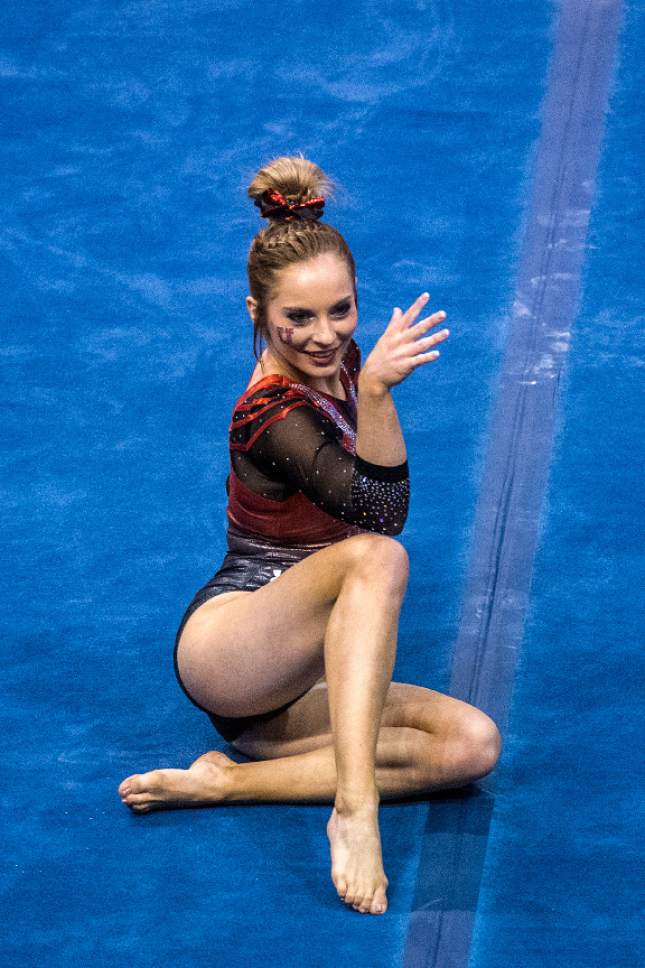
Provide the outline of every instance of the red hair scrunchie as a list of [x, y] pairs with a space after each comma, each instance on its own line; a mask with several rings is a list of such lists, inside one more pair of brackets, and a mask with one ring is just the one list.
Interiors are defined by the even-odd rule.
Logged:
[[[302, 202], [290, 203], [277, 189], [266, 189], [259, 198], [255, 199], [255, 205], [260, 207], [262, 217], [277, 216], [285, 221], [291, 221], [295, 218], [300, 217], [312, 219], [319, 219], [324, 209], [325, 200], [322, 195]], [[300, 211], [301, 215], [293, 214]]]

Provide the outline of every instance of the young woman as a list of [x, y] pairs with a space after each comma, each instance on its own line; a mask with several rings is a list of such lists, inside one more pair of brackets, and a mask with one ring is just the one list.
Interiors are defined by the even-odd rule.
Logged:
[[[234, 407], [229, 439], [231, 466], [227, 481], [228, 551], [218, 572], [192, 597], [175, 640], [175, 669], [179, 683], [193, 703], [206, 712], [221, 735], [255, 762], [237, 763], [219, 751], [205, 752], [187, 770], [165, 769], [130, 776], [118, 787], [122, 800], [137, 813], [180, 805], [294, 800], [335, 803], [327, 825], [333, 883], [343, 902], [364, 913], [384, 913], [387, 903], [378, 820], [379, 799], [461, 786], [492, 771], [501, 750], [496, 723], [475, 707], [422, 686], [390, 682], [396, 653], [398, 619], [408, 579], [408, 554], [393, 536], [401, 533], [408, 512], [409, 484], [406, 450], [390, 389], [440, 355], [434, 347], [448, 337], [448, 330], [433, 331], [447, 315], [440, 311], [418, 320], [429, 298], [425, 292], [404, 313], [398, 307], [363, 366], [353, 335], [358, 324], [355, 262], [341, 234], [320, 219], [331, 182], [316, 165], [297, 155], [275, 159], [260, 170], [247, 191], [270, 222], [253, 240], [248, 258], [249, 295], [245, 301], [254, 325], [255, 370]], [[257, 336], [266, 338], [266, 350], [258, 357]]]

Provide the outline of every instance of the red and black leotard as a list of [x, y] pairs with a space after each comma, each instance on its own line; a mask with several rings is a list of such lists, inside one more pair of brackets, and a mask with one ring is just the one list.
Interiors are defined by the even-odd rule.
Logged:
[[274, 373], [250, 386], [235, 403], [229, 434], [230, 470], [227, 480], [228, 551], [220, 568], [195, 594], [184, 613], [175, 639], [174, 666], [178, 683], [194, 705], [204, 710], [225, 740], [232, 741], [251, 722], [265, 721], [280, 713], [292, 703], [255, 717], [223, 717], [210, 712], [192, 697], [181, 680], [177, 657], [181, 633], [189, 616], [212, 596], [234, 590], [252, 591], [275, 579], [283, 570], [322, 547], [352, 535], [370, 531], [390, 535], [401, 533], [407, 516], [409, 497], [408, 463], [388, 467], [367, 462], [355, 454], [358, 375], [360, 368], [360, 349], [352, 339], [341, 365], [340, 378], [347, 397], [345, 401]]
[[409, 501], [408, 461], [392, 467], [364, 461], [355, 451], [358, 379], [361, 364], [360, 349], [352, 339], [341, 364], [340, 377], [347, 399], [343, 400], [277, 374], [270, 374], [248, 388], [236, 402], [229, 430], [230, 472], [227, 481], [229, 530], [279, 546], [322, 546], [367, 530], [389, 535], [400, 534], [405, 524]]

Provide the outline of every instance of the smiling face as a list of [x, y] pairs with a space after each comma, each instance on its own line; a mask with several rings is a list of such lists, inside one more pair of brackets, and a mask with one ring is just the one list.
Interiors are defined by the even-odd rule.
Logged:
[[[310, 383], [334, 378], [357, 324], [357, 310], [353, 281], [344, 260], [336, 254], [328, 252], [278, 271], [272, 297], [267, 306], [267, 340], [269, 356], [280, 369], [286, 369], [287, 373]], [[257, 306], [255, 300], [249, 296], [246, 303], [253, 318]]]

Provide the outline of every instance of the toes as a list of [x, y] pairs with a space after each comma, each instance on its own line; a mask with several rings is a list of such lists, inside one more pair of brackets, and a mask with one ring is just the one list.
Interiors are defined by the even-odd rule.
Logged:
[[126, 778], [119, 786], [118, 791], [120, 796], [127, 796], [129, 793], [138, 792], [140, 774], [136, 774]]
[[355, 908], [361, 913], [369, 913], [371, 905], [372, 900], [372, 896], [365, 896], [360, 898], [355, 905]]
[[137, 803], [127, 802], [125, 805], [133, 812], [137, 814], [147, 812], [151, 810], [151, 805], [149, 801], [145, 801], [139, 804]]
[[148, 794], [130, 794], [123, 799], [124, 804], [136, 812], [142, 812], [150, 809], [150, 798]]
[[383, 890], [379, 888], [372, 897], [372, 895], [359, 896], [355, 898], [352, 906], [361, 913], [381, 914], [385, 912], [387, 908], [387, 899]]
[[122, 797], [125, 796], [144, 793], [149, 791], [151, 785], [151, 781], [154, 777], [154, 771], [143, 774], [136, 774], [126, 778], [119, 787], [119, 792]]
[[377, 891], [374, 896], [370, 910], [371, 913], [376, 914], [381, 914], [385, 912], [387, 908], [387, 899], [383, 891]]
[[361, 895], [348, 889], [345, 881], [339, 881], [337, 888], [338, 895], [348, 906], [351, 905], [354, 909], [360, 913], [383, 914], [387, 909], [388, 904], [384, 889], [377, 890], [373, 896]]
[[341, 876], [333, 878], [339, 898], [345, 903], [361, 913], [382, 914], [387, 910], [388, 904], [386, 894], [387, 880], [372, 893], [365, 893], [349, 887], [348, 882]]

